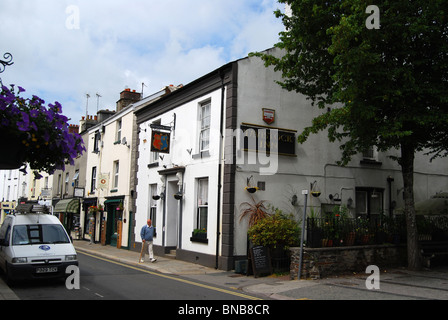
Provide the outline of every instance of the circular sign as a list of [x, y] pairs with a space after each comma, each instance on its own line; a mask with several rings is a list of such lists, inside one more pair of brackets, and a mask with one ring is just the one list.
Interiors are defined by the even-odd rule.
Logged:
[[42, 245], [38, 247], [40, 248], [38, 249], [44, 250], [42, 251], [47, 251], [51, 249], [51, 247], [47, 245]]

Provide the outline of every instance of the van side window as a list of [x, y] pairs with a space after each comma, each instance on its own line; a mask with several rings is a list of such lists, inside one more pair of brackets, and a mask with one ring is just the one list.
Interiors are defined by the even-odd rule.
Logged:
[[6, 240], [4, 239], [10, 240], [5, 236], [8, 235], [9, 235], [10, 226], [11, 226], [12, 219], [7, 217], [2, 225], [0, 229], [0, 240]]

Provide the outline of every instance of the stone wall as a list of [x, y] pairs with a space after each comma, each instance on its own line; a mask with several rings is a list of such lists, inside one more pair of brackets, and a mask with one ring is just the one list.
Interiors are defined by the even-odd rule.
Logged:
[[[378, 266], [380, 270], [391, 267], [406, 266], [407, 260], [406, 245], [367, 245], [365, 246], [337, 247], [313, 248], [304, 248], [303, 258], [302, 277], [316, 279], [351, 272], [365, 272], [367, 266], [372, 265]], [[289, 249], [291, 250], [291, 264], [290, 271], [291, 279], [293, 280], [298, 278], [300, 256], [300, 247], [294, 247]]]

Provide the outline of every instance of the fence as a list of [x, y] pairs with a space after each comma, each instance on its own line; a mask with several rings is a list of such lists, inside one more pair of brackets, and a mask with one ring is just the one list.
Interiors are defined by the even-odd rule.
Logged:
[[[343, 218], [339, 217], [323, 218], [307, 218], [307, 246], [311, 248], [338, 246], [346, 246], [376, 244], [390, 243], [397, 244], [406, 242], [406, 222], [403, 214], [392, 218], [382, 216], [369, 219], [359, 218]], [[416, 219], [419, 241], [448, 241], [448, 216], [417, 216]]]
[[307, 218], [307, 247], [314, 248], [323, 247], [365, 245], [372, 244], [392, 243], [396, 244], [406, 241], [406, 223], [403, 216], [399, 216], [392, 218], [373, 218], [368, 220], [363, 218], [342, 218], [338, 217], [326, 218]]

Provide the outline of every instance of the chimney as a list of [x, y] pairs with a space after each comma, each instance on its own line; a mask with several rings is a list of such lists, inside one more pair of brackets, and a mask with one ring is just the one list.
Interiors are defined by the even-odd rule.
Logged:
[[120, 93], [120, 100], [117, 101], [117, 106], [116, 111], [118, 112], [122, 110], [128, 106], [129, 105], [140, 100], [142, 95], [134, 90], [133, 90], [126, 88], [128, 89], [126, 89]]
[[94, 117], [90, 115], [87, 115], [87, 119], [85, 116], [82, 116], [82, 121], [81, 119], [79, 127], [78, 129], [80, 133], [82, 133], [92, 127], [96, 125], [98, 122], [95, 115], [95, 117]]
[[79, 133], [79, 125], [75, 125], [71, 124], [69, 126], [69, 133], [71, 134], [75, 133]]

